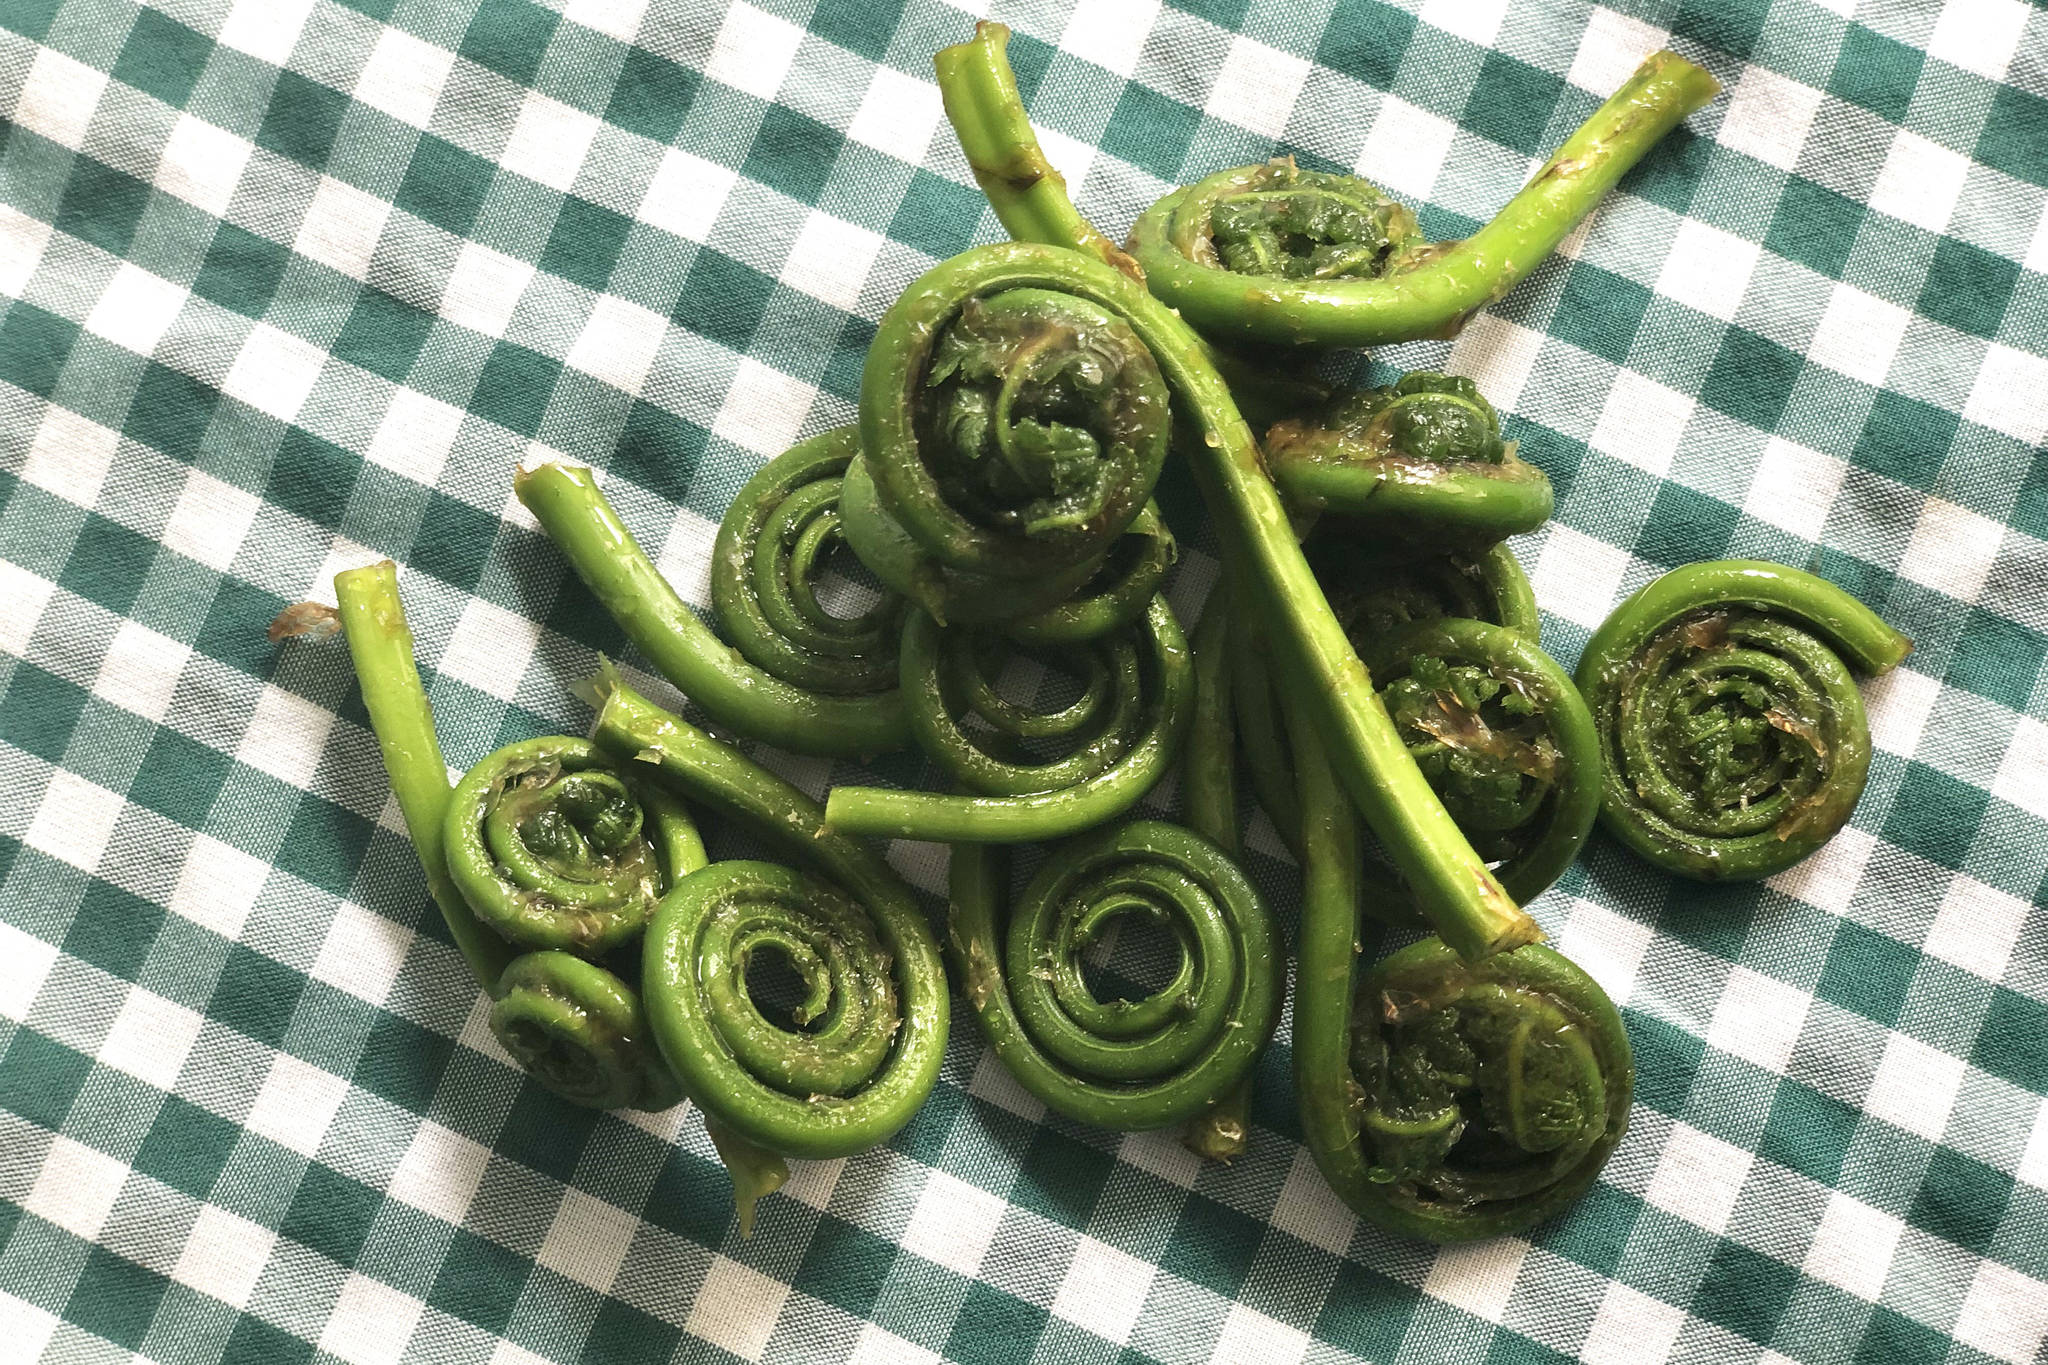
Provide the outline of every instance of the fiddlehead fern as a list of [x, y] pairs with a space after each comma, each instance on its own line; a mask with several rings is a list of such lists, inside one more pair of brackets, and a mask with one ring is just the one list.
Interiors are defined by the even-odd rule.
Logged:
[[1354, 642], [1361, 645], [1408, 623], [1450, 617], [1482, 621], [1503, 626], [1534, 642], [1539, 638], [1540, 620], [1531, 585], [1511, 550], [1502, 542], [1476, 555], [1449, 554], [1389, 562], [1365, 549], [1338, 523], [1325, 523], [1305, 548], [1332, 608]]
[[1514, 442], [1501, 439], [1499, 417], [1470, 379], [1416, 370], [1390, 387], [1345, 391], [1318, 412], [1274, 424], [1264, 444], [1272, 477], [1289, 499], [1306, 508], [1325, 509], [1360, 524], [1367, 533], [1435, 547], [1465, 543], [1484, 545], [1536, 529], [1549, 517], [1553, 504], [1552, 486], [1542, 471], [1518, 458]]
[[[1137, 821], [1059, 845], [1004, 918], [1008, 860], [1000, 849], [963, 845], [952, 850], [950, 948], [963, 989], [993, 1049], [1021, 1084], [1055, 1111], [1082, 1122], [1119, 1130], [1160, 1128], [1194, 1117], [1221, 1099], [1247, 1075], [1279, 1012], [1283, 982], [1279, 944], [1262, 901], [1228, 856], [1192, 831], [1157, 822]], [[1170, 932], [1181, 947], [1181, 964], [1167, 985], [1142, 1001], [1098, 1001], [1082, 975], [1080, 955], [1116, 921], [1139, 916]]]
[[1588, 643], [1576, 676], [1596, 722], [1604, 772], [1602, 824], [1640, 854], [1667, 871], [1704, 880], [1765, 878], [1807, 857], [1847, 823], [1867, 779], [1871, 744], [1861, 699], [1845, 661], [1865, 674], [1883, 674], [1905, 657], [1912, 643], [1844, 591], [1804, 571], [1757, 561], [1721, 561], [1684, 566], [1655, 580], [1619, 606]]
[[1095, 574], [1070, 597], [1054, 606], [1008, 621], [1003, 629], [1010, 638], [1026, 645], [1049, 646], [1077, 644], [1104, 636], [1142, 618], [1178, 553], [1174, 538], [1150, 503], [1117, 540]]

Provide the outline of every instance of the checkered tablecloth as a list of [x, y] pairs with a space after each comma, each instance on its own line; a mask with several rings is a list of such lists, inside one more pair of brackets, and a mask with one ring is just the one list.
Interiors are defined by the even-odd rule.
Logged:
[[[397, 558], [450, 762], [589, 719], [568, 686], [622, 642], [509, 495], [515, 461], [556, 454], [601, 467], [623, 516], [699, 603], [714, 522], [744, 477], [795, 438], [848, 420], [873, 320], [933, 260], [1000, 235], [943, 123], [929, 61], [983, 6], [905, 0], [0, 0], [0, 1360], [164, 1362], [1146, 1362], [2036, 1362], [2048, 1327], [2048, 454], [2048, 11], [2014, 0], [1400, 0], [1022, 0], [1003, 9], [1024, 94], [1084, 210], [1115, 233], [1170, 185], [1276, 153], [1365, 174], [1418, 203], [1434, 235], [1468, 231], [1648, 52], [1666, 43], [1716, 72], [1729, 91], [1653, 154], [1567, 250], [1457, 340], [1382, 351], [1369, 372], [1437, 365], [1476, 376], [1558, 490], [1556, 521], [1518, 546], [1565, 664], [1617, 599], [1673, 563], [1736, 554], [1814, 567], [1918, 640], [1907, 666], [1868, 689], [1878, 756], [1855, 822], [1812, 861], [1761, 886], [1675, 884], [1602, 839], [1533, 913], [1622, 1005], [1640, 1066], [1632, 1128], [1596, 1188], [1569, 1216], [1532, 1234], [1441, 1253], [1361, 1226], [1325, 1189], [1297, 1139], [1285, 1028], [1263, 1065], [1249, 1154], [1204, 1167], [1166, 1135], [1117, 1137], [1049, 1119], [984, 1052], [963, 1009], [937, 1091], [885, 1150], [798, 1169], [745, 1242], [697, 1117], [598, 1115], [563, 1106], [510, 1070], [425, 894], [339, 646], [266, 642], [271, 615], [375, 556]], [[1164, 491], [1190, 542], [1175, 601], [1192, 609], [1214, 575], [1184, 483]], [[1249, 860], [1291, 923], [1291, 875], [1262, 823]], [[901, 844], [897, 865], [935, 892], [936, 853]], [[856, 770], [785, 762], [814, 792]]]

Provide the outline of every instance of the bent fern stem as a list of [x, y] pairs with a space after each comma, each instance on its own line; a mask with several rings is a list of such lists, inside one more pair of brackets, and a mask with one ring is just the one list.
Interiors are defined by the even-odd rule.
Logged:
[[[1118, 1130], [1153, 1129], [1189, 1120], [1217, 1102], [1246, 1077], [1279, 1013], [1283, 983], [1279, 944], [1261, 898], [1225, 853], [1190, 830], [1158, 822], [1139, 821], [1089, 834], [1057, 848], [1004, 917], [1009, 861], [1001, 850], [963, 844], [952, 852], [949, 946], [962, 987], [992, 1048], [1019, 1083], [1053, 1110], [1078, 1121]], [[1182, 950], [1180, 966], [1166, 986], [1142, 1001], [1098, 1001], [1082, 976], [1081, 953], [1125, 916], [1147, 919], [1172, 933]]]
[[1762, 561], [1729, 561], [1692, 564], [1667, 573], [1622, 603], [1588, 642], [1576, 675], [1597, 727], [1604, 776], [1601, 824], [1642, 856], [1668, 871], [1701, 880], [1766, 878], [1816, 851], [1847, 822], [1863, 790], [1870, 761], [1869, 727], [1850, 667], [1872, 676], [1890, 670], [1908, 654], [1912, 643], [1842, 589], [1803, 571]]

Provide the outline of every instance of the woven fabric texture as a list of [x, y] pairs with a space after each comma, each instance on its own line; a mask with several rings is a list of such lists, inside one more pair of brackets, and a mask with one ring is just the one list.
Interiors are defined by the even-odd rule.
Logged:
[[[888, 1147], [846, 1162], [802, 1164], [745, 1241], [697, 1115], [602, 1116], [560, 1104], [509, 1067], [421, 883], [339, 642], [268, 644], [272, 614], [377, 556], [396, 558], [450, 763], [589, 720], [569, 689], [603, 651], [637, 661], [510, 494], [520, 459], [585, 461], [685, 595], [702, 604], [713, 526], [740, 482], [794, 439], [848, 421], [874, 319], [933, 260], [1001, 235], [943, 121], [929, 62], [983, 7], [905, 0], [0, 0], [0, 1358], [25, 1362], [1025, 1362], [2036, 1362], [2048, 1321], [2048, 273], [2048, 10], [2016, 0], [1173, 0], [1022, 0], [1002, 8], [1025, 98], [1086, 213], [1115, 234], [1171, 185], [1277, 153], [1370, 176], [1416, 204], [1436, 237], [1469, 231], [1651, 50], [1667, 44], [1719, 75], [1728, 91], [1654, 152], [1561, 254], [1456, 340], [1381, 351], [1359, 373], [1439, 366], [1475, 376], [1559, 492], [1556, 520], [1515, 547], [1535, 580], [1547, 646], [1567, 667], [1616, 601], [1672, 564], [1737, 554], [1807, 566], [1845, 586], [1918, 641], [1905, 667], [1867, 688], [1877, 753], [1854, 823], [1811, 861], [1765, 884], [1703, 888], [1658, 875], [1603, 838], [1532, 912], [1622, 1005], [1640, 1069], [1631, 1132], [1586, 1200], [1535, 1234], [1441, 1252], [1363, 1227], [1326, 1190], [1298, 1141], [1285, 1026], [1262, 1066], [1249, 1153], [1204, 1166], [1166, 1135], [1117, 1137], [1048, 1118], [984, 1051], [965, 1010], [930, 1102]], [[1194, 497], [1176, 475], [1163, 494], [1189, 545], [1172, 595], [1190, 619], [1214, 575]], [[1262, 821], [1247, 858], [1291, 924], [1293, 872]], [[904, 843], [891, 857], [927, 893], [942, 886], [938, 851]], [[813, 793], [860, 768], [777, 760]]]

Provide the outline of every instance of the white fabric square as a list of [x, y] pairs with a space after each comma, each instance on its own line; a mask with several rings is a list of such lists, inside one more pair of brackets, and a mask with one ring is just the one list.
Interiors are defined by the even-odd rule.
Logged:
[[425, 42], [402, 28], [385, 26], [354, 86], [354, 98], [413, 126], [427, 128], [455, 59], [454, 52]]
[[705, 75], [765, 100], [772, 100], [778, 92], [805, 34], [802, 29], [784, 18], [766, 13], [740, 0], [728, 10], [705, 67]]
[[267, 863], [206, 834], [197, 834], [180, 870], [179, 878], [168, 903], [171, 911], [228, 939], [237, 938], [271, 871]]
[[2022, 262], [2024, 268], [2040, 273], [2048, 273], [2048, 202], [2044, 202], [2043, 208], [2037, 219], [2035, 230]]
[[1791, 868], [1768, 879], [1767, 884], [1776, 890], [1836, 916], [1846, 915], [1876, 842], [1875, 837], [1851, 826], [1845, 826], [1819, 850]]
[[23, 1361], [40, 1361], [47, 1345], [62, 1320], [48, 1310], [0, 1290], [0, 1340], [14, 1341]]
[[55, 589], [54, 584], [29, 570], [5, 560], [0, 560], [0, 601], [9, 602], [9, 611], [0, 614], [0, 651], [20, 658], [26, 649], [42, 613]]
[[1662, 479], [1667, 474], [1682, 443], [1696, 404], [1692, 397], [1629, 369], [1620, 370], [1607, 396], [1589, 443], [1592, 448]]
[[1737, 313], [1762, 250], [1759, 244], [1694, 219], [1682, 220], [1656, 285], [1657, 292], [1723, 321], [1732, 321]]
[[172, 1091], [186, 1059], [206, 1020], [190, 1008], [137, 986], [130, 988], [97, 1054], [100, 1061], [162, 1090]]
[[2012, 740], [1992, 784], [1994, 795], [2041, 819], [2048, 819], [2048, 725], [2031, 717], [2022, 716], [2018, 720]]
[[1873, 386], [1882, 386], [1913, 316], [1911, 311], [1845, 283], [1836, 284], [1808, 349], [1809, 359]]
[[422, 1210], [459, 1226], [481, 1181], [490, 1157], [489, 1149], [431, 1120], [423, 1120], [415, 1137], [393, 1172], [388, 1193]]
[[192, 651], [189, 646], [161, 634], [130, 618], [117, 628], [92, 687], [93, 694], [157, 723], [161, 721]]
[[1862, 693], [1874, 745], [1880, 749], [1907, 757], [1916, 753], [1927, 722], [1940, 695], [1942, 685], [1938, 680], [1911, 668], [1898, 668], [1863, 685]]
[[0, 921], [0, 1017], [20, 1022], [26, 1019], [58, 954], [56, 946], [10, 924]]
[[302, 28], [316, 0], [238, 0], [218, 35], [218, 41], [223, 45], [280, 66], [287, 64]]
[[1192, 1189], [1204, 1165], [1203, 1161], [1171, 1135], [1155, 1131], [1127, 1133], [1119, 1145], [1118, 1160], [1184, 1189]]
[[1147, 37], [1160, 11], [1159, 0], [1123, 0], [1115, 4], [1075, 5], [1058, 43], [1063, 50], [1127, 79], [1133, 74]]
[[56, 1135], [22, 1207], [30, 1212], [89, 1241], [97, 1238], [121, 1193], [130, 1169], [126, 1163], [62, 1134]]
[[23, 213], [8, 205], [0, 204], [0, 295], [17, 298], [24, 292], [36, 269], [53, 228], [51, 224]]
[[1508, 8], [1508, 0], [1425, 0], [1420, 13], [1422, 21], [1481, 47], [1493, 47]]
[[564, 18], [626, 43], [631, 43], [637, 35], [649, 0], [570, 0], [563, 10]]
[[1092, 142], [1048, 128], [1038, 128], [1037, 132], [1042, 148], [1050, 163], [1062, 176], [1070, 187], [1078, 188], [1085, 180], [1099, 151]]
[[1568, 74], [1569, 83], [1605, 98], [1621, 86], [1645, 58], [1666, 44], [1667, 31], [1606, 7], [1594, 7]]
[[383, 1004], [403, 966], [415, 932], [349, 900], [340, 901], [318, 956], [310, 971], [312, 976], [372, 1004]]
[[54, 771], [43, 798], [23, 838], [29, 846], [87, 872], [95, 871], [126, 802], [121, 795], [61, 768]]
[[23, 83], [11, 120], [15, 123], [72, 150], [79, 149], [108, 79], [106, 74], [50, 47], [38, 47]]
[[686, 1331], [747, 1361], [761, 1361], [790, 1288], [787, 1284], [721, 1255], [715, 1257], [694, 1300], [685, 1327]]
[[609, 1293], [640, 1224], [636, 1217], [573, 1187], [566, 1189], [536, 1260], [602, 1295]]
[[354, 1365], [399, 1365], [424, 1306], [420, 1300], [356, 1272], [349, 1273], [317, 1343], [320, 1349]]
[[564, 193], [571, 189], [592, 145], [601, 122], [596, 116], [529, 89], [499, 162], [503, 167]]
[[1044, 1103], [1024, 1088], [991, 1049], [983, 1053], [969, 1082], [968, 1093], [1035, 1123], [1043, 1118], [1045, 1111]]
[[414, 389], [403, 387], [396, 388], [364, 455], [371, 462], [429, 488], [435, 485], [457, 438], [465, 414], [462, 409]]
[[1255, 1361], [1263, 1365], [1296, 1365], [1306, 1354], [1309, 1338], [1305, 1332], [1262, 1313], [1240, 1301], [1231, 1305], [1210, 1360], [1213, 1365], [1238, 1365], [1242, 1362]]
[[1754, 1160], [1753, 1154], [1682, 1122], [1674, 1123], [1644, 1196], [1647, 1202], [1717, 1235], [1725, 1232]]
[[1728, 108], [1717, 137], [1723, 146], [1748, 154], [1782, 170], [1792, 170], [1806, 141], [1808, 130], [1823, 98], [1822, 92], [1753, 64], [1745, 67], [1741, 79], [1730, 92]]
[[1655, 936], [1651, 928], [1587, 899], [1574, 900], [1569, 917], [1560, 935], [1562, 952], [1594, 978], [1618, 1007], [1629, 1000], [1644, 957]]
[[472, 598], [466, 605], [439, 664], [439, 670], [504, 701], [513, 700], [539, 637], [540, 624], [480, 598]]
[[265, 684], [237, 752], [238, 760], [302, 789], [310, 782], [335, 718], [331, 711], [274, 684]]
[[1958, 1341], [2012, 1365], [2027, 1365], [2038, 1360], [2044, 1337], [2048, 1337], [2048, 1284], [1987, 1257], [1978, 1262], [1976, 1273], [1956, 1319], [1952, 1335]]
[[1866, 1112], [1934, 1142], [1941, 1141], [1968, 1065], [1962, 1060], [1902, 1033], [1892, 1032], [1863, 1106]]
[[1982, 589], [2001, 544], [2004, 529], [2000, 523], [1945, 499], [1931, 496], [1926, 499], [1898, 569], [1903, 576], [1967, 603], [1974, 601]]
[[1871, 1302], [1878, 1301], [1904, 1227], [1903, 1220], [1841, 1191], [1833, 1191], [1802, 1264], [1803, 1273]]
[[732, 170], [677, 148], [668, 148], [635, 214], [639, 220], [688, 240], [705, 242], [738, 175]]
[[1870, 195], [1868, 206], [1931, 232], [1944, 232], [1966, 181], [1970, 158], [1909, 130], [1901, 129], [1895, 136]]
[[1356, 1229], [1357, 1218], [1330, 1189], [1306, 1148], [1298, 1148], [1272, 1213], [1271, 1225], [1336, 1256], [1345, 1256]]
[[2048, 359], [1995, 342], [1988, 348], [1964, 408], [1964, 417], [2031, 445], [2040, 443], [2048, 434]]
[[766, 458], [779, 454], [791, 446], [818, 393], [814, 387], [768, 366], [748, 355], [740, 359], [724, 402], [712, 426], [712, 433]]
[[676, 515], [656, 561], [662, 575], [685, 601], [702, 607], [709, 604], [710, 556], [718, 525], [687, 508], [680, 508]]
[[322, 349], [294, 335], [260, 321], [252, 329], [223, 382], [221, 391], [285, 422], [294, 419], [317, 382], [328, 355]]
[[1610, 1281], [1580, 1350], [1581, 1359], [1589, 1365], [1636, 1365], [1668, 1359], [1688, 1316], [1683, 1309], [1647, 1295], [1619, 1281]]
[[1780, 1075], [1784, 1074], [1813, 998], [1797, 988], [1740, 965], [1733, 968], [1719, 999], [1706, 1039], [1709, 1044]]
[[2021, 0], [1950, 0], [1942, 6], [1927, 44], [1927, 54], [1995, 82], [2003, 81], [2033, 9]]
[[[499, 1339], [488, 1365], [554, 1365], [548, 1359], [525, 1349], [508, 1340]], [[622, 1114], [637, 1111], [622, 1111]]]
[[392, 207], [389, 203], [330, 176], [322, 176], [293, 243], [294, 251], [360, 281], [366, 277], [375, 248]]
[[262, 504], [257, 496], [195, 468], [191, 470], [162, 532], [162, 544], [214, 569], [224, 571], [230, 567]]
[[627, 393], [639, 394], [669, 329], [667, 319], [649, 309], [613, 295], [601, 295], [566, 358], [567, 364]]
[[503, 337], [525, 289], [536, 271], [532, 265], [475, 241], [463, 243], [439, 304], [439, 313], [448, 320], [494, 338]]
[[943, 1358], [930, 1350], [902, 1338], [869, 1321], [864, 1324], [844, 1365], [939, 1365]]
[[1532, 576], [1538, 601], [1561, 617], [1594, 629], [1606, 618], [1616, 598], [1631, 558], [1629, 552], [1588, 536], [1556, 521], [1552, 523]]
[[1455, 339], [1445, 368], [1448, 372], [1472, 378], [1483, 393], [1503, 411], [1515, 408], [1538, 359], [1545, 336], [1541, 332], [1501, 318], [1489, 311], [1475, 315]]
[[899, 1244], [970, 1279], [975, 1276], [1005, 1210], [1006, 1201], [941, 1170], [932, 1169]]
[[1417, 199], [1428, 199], [1455, 136], [1456, 126], [1448, 120], [1389, 94], [1383, 98], [1380, 111], [1365, 140], [1356, 168], [1359, 174], [1375, 183]]
[[1496, 1325], [1502, 1321], [1530, 1244], [1521, 1237], [1500, 1237], [1478, 1242], [1445, 1247], [1436, 1254], [1422, 1288], [1425, 1293]]
[[203, 1205], [170, 1276], [173, 1280], [223, 1301], [238, 1309], [245, 1309], [266, 1266], [278, 1235], [273, 1230], [214, 1205]]
[[1312, 64], [1305, 59], [1243, 35], [1232, 37], [1229, 49], [1208, 99], [1205, 111], [1213, 117], [1241, 126], [1265, 138], [1278, 139], [1283, 134]]
[[139, 354], [148, 357], [178, 316], [189, 296], [187, 289], [124, 260], [86, 318], [86, 330]]
[[791, 1167], [789, 1176], [779, 1192], [817, 1210], [824, 1211], [829, 1207], [833, 1192], [846, 1164], [846, 1158], [837, 1158], [826, 1160], [801, 1160]]
[[1847, 468], [1844, 461], [1773, 435], [1768, 438], [1745, 497], [1744, 510], [1753, 517], [1807, 540], [1818, 542]]
[[1152, 1264], [1088, 1235], [1079, 1236], [1063, 1280], [1051, 1304], [1050, 1313], [1118, 1345], [1126, 1344], [1142, 1310], [1156, 1271]]
[[54, 403], [47, 404], [20, 471], [21, 478], [83, 508], [94, 508], [120, 441], [119, 432]]
[[853, 311], [884, 239], [880, 234], [821, 210], [809, 212], [779, 276], [783, 283], [845, 311]]
[[288, 1054], [279, 1052], [274, 1058], [243, 1125], [250, 1130], [308, 1158], [317, 1155], [323, 1139], [351, 1088], [347, 1081]]
[[2043, 1098], [2032, 1122], [2031, 1134], [2015, 1171], [2015, 1179], [2039, 1189], [2048, 1190], [2048, 1098]]
[[155, 175], [157, 187], [218, 217], [225, 217], [255, 144], [188, 113], [180, 115], [166, 144]]
[[943, 113], [942, 101], [935, 83], [909, 76], [886, 65], [877, 65], [861, 104], [848, 128], [847, 137], [915, 166], [922, 162]]

